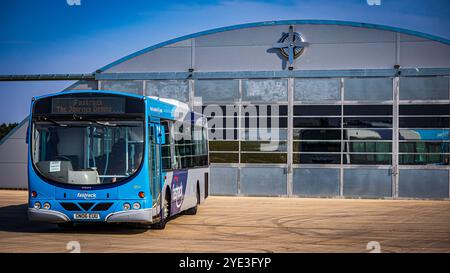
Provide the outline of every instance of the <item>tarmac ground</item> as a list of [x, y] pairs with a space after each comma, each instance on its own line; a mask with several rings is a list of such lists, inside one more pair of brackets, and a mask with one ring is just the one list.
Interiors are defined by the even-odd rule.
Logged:
[[199, 208], [197, 215], [182, 215], [171, 219], [164, 230], [143, 229], [124, 225], [106, 225], [80, 226], [68, 229], [61, 229], [52, 224], [27, 222], [27, 191], [0, 190], [0, 252], [68, 252], [72, 249], [74, 242], [79, 245], [81, 252], [363, 252], [378, 251], [385, 252], [450, 252], [450, 201], [404, 200], [335, 199], [291, 198], [265, 197], [228, 197], [210, 196]]

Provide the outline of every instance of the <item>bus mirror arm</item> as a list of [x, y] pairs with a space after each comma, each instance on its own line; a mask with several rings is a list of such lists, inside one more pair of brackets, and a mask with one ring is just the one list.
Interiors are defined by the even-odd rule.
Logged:
[[26, 137], [25, 142], [26, 140], [26, 144], [29, 144], [29, 138], [30, 126], [27, 127]]

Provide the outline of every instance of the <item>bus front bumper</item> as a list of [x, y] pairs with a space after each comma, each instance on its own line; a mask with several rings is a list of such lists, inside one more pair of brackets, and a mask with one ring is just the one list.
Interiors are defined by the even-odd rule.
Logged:
[[109, 223], [134, 223], [151, 224], [152, 222], [152, 209], [141, 209], [137, 210], [132, 210], [115, 212], [108, 215], [105, 220]]
[[70, 219], [64, 214], [60, 212], [51, 210], [47, 210], [31, 208], [28, 208], [28, 217], [29, 221], [38, 222], [61, 223], [68, 222]]
[[[109, 223], [133, 223], [152, 224], [152, 209], [141, 209], [137, 210], [122, 211], [111, 213], [105, 217], [105, 221]], [[70, 218], [66, 215], [64, 213], [52, 210], [37, 209], [33, 208], [28, 208], [28, 220], [35, 222], [60, 223], [69, 222]]]

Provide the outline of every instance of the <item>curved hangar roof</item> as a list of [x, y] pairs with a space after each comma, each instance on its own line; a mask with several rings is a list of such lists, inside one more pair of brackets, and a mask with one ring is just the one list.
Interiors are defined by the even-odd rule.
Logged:
[[350, 22], [315, 20], [293, 20], [291, 21], [275, 21], [246, 24], [209, 30], [167, 41], [144, 49], [116, 61], [96, 71], [102, 73], [140, 73], [163, 72], [186, 72], [193, 68], [196, 72], [245, 71], [273, 71], [286, 69], [287, 60], [274, 45], [282, 39], [282, 35], [289, 33], [289, 27], [293, 26], [293, 31], [299, 34], [305, 43], [305, 48], [294, 61], [293, 70], [373, 69], [392, 69], [394, 65], [400, 64], [402, 68], [450, 68], [450, 40], [418, 32], [380, 25]]

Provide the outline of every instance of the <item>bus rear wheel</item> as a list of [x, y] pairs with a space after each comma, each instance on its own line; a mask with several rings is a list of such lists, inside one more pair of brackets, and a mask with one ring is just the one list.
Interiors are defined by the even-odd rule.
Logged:
[[197, 184], [196, 199], [196, 205], [193, 207], [185, 211], [185, 214], [188, 215], [196, 215], [198, 210], [198, 205], [200, 202], [200, 191], [198, 186]]

